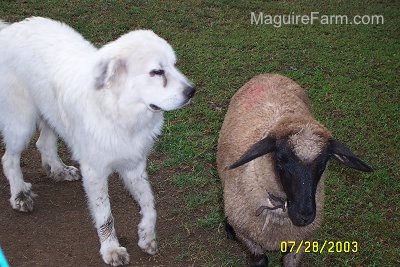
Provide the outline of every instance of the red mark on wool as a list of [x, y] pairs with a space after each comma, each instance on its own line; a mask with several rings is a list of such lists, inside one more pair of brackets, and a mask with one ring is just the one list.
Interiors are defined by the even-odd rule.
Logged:
[[243, 99], [245, 99], [245, 104], [251, 106], [256, 104], [260, 98], [260, 97], [267, 89], [267, 87], [260, 85], [253, 85], [243, 92]]

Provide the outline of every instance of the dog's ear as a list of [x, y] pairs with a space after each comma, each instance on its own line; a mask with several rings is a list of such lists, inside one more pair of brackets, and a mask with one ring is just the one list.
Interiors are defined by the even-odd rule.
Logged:
[[113, 59], [101, 61], [97, 66], [96, 69], [95, 88], [98, 89], [106, 88], [110, 86], [121, 78], [125, 74], [127, 70], [125, 61], [121, 59], [111, 58]]

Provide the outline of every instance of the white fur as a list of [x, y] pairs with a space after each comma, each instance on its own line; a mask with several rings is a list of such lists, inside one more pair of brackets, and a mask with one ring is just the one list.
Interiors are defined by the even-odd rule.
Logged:
[[9, 24], [5, 22], [2, 20], [0, 20], [0, 30], [1, 30], [9, 25]]
[[[138, 30], [128, 33], [98, 49], [67, 25], [48, 19], [35, 17], [9, 25], [0, 22], [0, 129], [7, 149], [2, 159], [4, 172], [10, 183], [11, 195], [10, 202], [13, 208], [22, 211], [32, 211], [34, 194], [31, 190], [31, 184], [24, 182], [19, 163], [21, 153], [39, 124], [41, 131], [37, 146], [41, 154], [42, 164], [56, 180], [75, 180], [80, 177], [76, 168], [64, 165], [58, 156], [56, 146], [57, 134], [69, 145], [75, 159], [80, 163], [84, 187], [93, 219], [98, 232], [101, 245], [100, 252], [105, 262], [115, 266], [129, 262], [129, 256], [125, 248], [120, 246], [116, 237], [109, 201], [107, 179], [114, 170], [120, 174], [126, 187], [141, 207], [142, 218], [138, 228], [139, 245], [146, 253], [153, 254], [157, 251], [155, 226], [156, 214], [153, 195], [146, 171], [146, 160], [155, 138], [160, 134], [163, 122], [163, 110], [178, 109], [191, 101], [185, 89], [191, 88], [191, 84], [175, 67], [176, 57], [170, 45], [151, 31]], [[164, 69], [165, 75], [151, 75], [152, 70]]]

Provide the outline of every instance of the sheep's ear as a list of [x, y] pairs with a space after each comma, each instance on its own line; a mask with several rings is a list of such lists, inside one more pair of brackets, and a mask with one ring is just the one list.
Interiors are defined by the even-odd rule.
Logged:
[[334, 139], [332, 139], [330, 144], [331, 146], [331, 152], [334, 158], [335, 159], [339, 162], [349, 167], [360, 171], [367, 172], [373, 172], [373, 169], [366, 164], [354, 155], [353, 152], [344, 145], [338, 141]]
[[109, 86], [113, 83], [117, 81], [120, 77], [126, 73], [126, 65], [125, 61], [121, 59], [117, 59], [113, 58], [113, 59], [102, 61], [98, 64], [96, 71], [96, 75], [95, 84], [96, 89], [101, 89]]
[[231, 165], [228, 169], [233, 169], [251, 161], [252, 160], [271, 152], [275, 150], [275, 147], [276, 139], [268, 136], [251, 146], [241, 157], [241, 158]]

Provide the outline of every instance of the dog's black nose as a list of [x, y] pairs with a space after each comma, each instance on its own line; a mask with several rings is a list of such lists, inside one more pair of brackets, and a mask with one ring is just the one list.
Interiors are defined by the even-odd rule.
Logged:
[[190, 99], [191, 98], [193, 97], [196, 91], [196, 88], [192, 86], [189, 86], [185, 88], [183, 92], [183, 93], [186, 97]]

